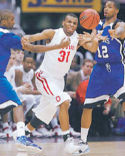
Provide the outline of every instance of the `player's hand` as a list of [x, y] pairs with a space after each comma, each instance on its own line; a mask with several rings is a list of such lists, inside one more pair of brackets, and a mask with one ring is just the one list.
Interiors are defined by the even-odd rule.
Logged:
[[28, 83], [24, 83], [24, 85], [23, 86], [28, 89], [32, 89], [32, 86]]
[[118, 38], [124, 39], [125, 37], [125, 23], [124, 22], [120, 22], [116, 24], [118, 25], [115, 26], [115, 29], [113, 29], [109, 30], [110, 36], [113, 38], [111, 39]]
[[32, 90], [32, 88], [30, 84], [29, 83], [25, 83], [25, 84], [18, 88], [18, 92], [22, 92], [20, 93], [25, 94], [28, 92], [31, 92]]
[[59, 46], [59, 48], [63, 48], [67, 47], [70, 43], [70, 38], [63, 38], [60, 43]]
[[91, 34], [90, 34], [86, 32], [82, 32], [85, 34], [79, 34], [78, 39], [79, 41], [79, 45], [82, 46], [86, 43], [92, 41], [92, 37]]
[[30, 38], [29, 35], [26, 35], [22, 37], [22, 42], [25, 41], [26, 42], [30, 42]]
[[96, 35], [95, 38], [97, 38], [98, 41], [105, 41], [107, 38], [107, 36], [102, 36], [102, 33], [100, 33]]
[[24, 39], [21, 40], [22, 43], [22, 47], [24, 50], [31, 51], [31, 50], [33, 46], [31, 43]]
[[27, 50], [29, 49], [26, 49], [30, 43], [29, 35], [26, 35], [22, 37], [21, 40], [22, 45], [23, 49]]

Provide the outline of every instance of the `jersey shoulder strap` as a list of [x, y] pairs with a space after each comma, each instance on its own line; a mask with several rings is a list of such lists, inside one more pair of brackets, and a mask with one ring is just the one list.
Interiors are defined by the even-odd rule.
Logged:
[[117, 18], [112, 27], [113, 30], [118, 22], [122, 22], [122, 20], [118, 19]]

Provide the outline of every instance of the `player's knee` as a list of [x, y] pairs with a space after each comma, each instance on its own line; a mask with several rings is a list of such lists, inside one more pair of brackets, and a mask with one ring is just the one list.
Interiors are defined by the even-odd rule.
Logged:
[[43, 124], [44, 123], [35, 116], [31, 119], [30, 123], [31, 125], [31, 126], [35, 128], [35, 129], [39, 127], [39, 126]]

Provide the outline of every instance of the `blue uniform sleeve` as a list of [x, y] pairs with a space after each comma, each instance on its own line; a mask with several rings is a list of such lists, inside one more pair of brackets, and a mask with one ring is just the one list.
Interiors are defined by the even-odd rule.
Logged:
[[8, 49], [12, 49], [10, 48], [14, 49], [18, 49], [22, 50], [21, 39], [21, 38], [13, 33], [4, 33], [0, 38], [1, 38], [0, 41], [2, 45], [3, 46]]

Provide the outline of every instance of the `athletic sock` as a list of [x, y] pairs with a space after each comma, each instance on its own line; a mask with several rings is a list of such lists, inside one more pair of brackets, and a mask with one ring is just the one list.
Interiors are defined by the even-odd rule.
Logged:
[[57, 117], [54, 117], [51, 122], [53, 128], [57, 126], [58, 126], [58, 124]]
[[88, 129], [86, 128], [81, 128], [81, 139], [85, 144], [87, 141], [87, 139], [89, 128]]
[[28, 135], [32, 133], [31, 132], [27, 126], [26, 124], [25, 128], [25, 132], [27, 136]]
[[25, 126], [24, 122], [18, 122], [17, 125], [17, 137], [21, 136], [25, 136]]

